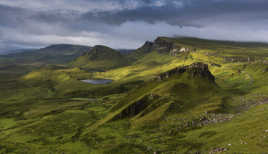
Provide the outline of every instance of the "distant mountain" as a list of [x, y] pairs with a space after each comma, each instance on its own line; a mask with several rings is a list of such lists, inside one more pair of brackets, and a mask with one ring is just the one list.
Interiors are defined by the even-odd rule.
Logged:
[[91, 50], [91, 47], [87, 46], [76, 45], [66, 44], [55, 44], [57, 45], [52, 45], [45, 48], [40, 49], [39, 51], [42, 52], [54, 54], [58, 54], [71, 55], [78, 52], [83, 53], [88, 51]]
[[87, 46], [76, 45], [62, 44], [58, 44], [56, 45], [52, 45], [44, 48], [28, 51], [30, 50], [27, 50], [16, 53], [13, 52], [7, 55], [1, 56], [0, 57], [1, 61], [0, 63], [5, 63], [26, 64], [30, 64], [34, 63], [41, 64], [63, 64], [68, 63], [78, 57], [91, 50], [91, 47]]
[[5, 55], [19, 53], [23, 52], [27, 52], [37, 50], [35, 49], [21, 49], [9, 50], [5, 50], [1, 49], [3, 50], [0, 49], [0, 55]]
[[93, 47], [91, 51], [89, 52], [84, 53], [83, 55], [74, 60], [71, 64], [73, 66], [80, 67], [85, 69], [103, 70], [115, 68], [121, 66], [123, 66], [127, 64], [127, 60], [125, 56], [118, 51], [108, 47], [100, 45], [96, 45], [98, 46]]

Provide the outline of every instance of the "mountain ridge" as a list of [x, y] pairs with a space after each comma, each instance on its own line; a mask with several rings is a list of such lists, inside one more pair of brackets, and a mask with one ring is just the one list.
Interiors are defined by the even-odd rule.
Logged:
[[57, 45], [53, 45], [43, 48], [33, 50], [25, 52], [13, 53], [11, 53], [7, 55], [0, 56], [1, 59], [1, 56], [4, 61], [0, 62], [2, 63], [17, 64], [28, 64], [32, 63], [47, 64], [63, 64], [67, 63], [77, 57], [90, 50], [91, 50], [91, 47], [87, 46], [74, 45], [58, 44]]

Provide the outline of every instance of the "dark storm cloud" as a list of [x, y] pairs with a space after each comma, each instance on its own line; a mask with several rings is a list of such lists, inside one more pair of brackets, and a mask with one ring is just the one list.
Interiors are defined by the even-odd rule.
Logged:
[[[133, 9], [126, 9], [118, 11], [105, 11], [96, 13], [94, 12], [89, 12], [83, 15], [83, 19], [101, 22], [114, 25], [119, 25], [129, 21], [135, 22], [136, 21], [142, 21], [147, 22], [153, 24], [157, 22], [165, 22], [169, 24], [175, 25], [188, 26], [205, 26], [211, 23], [203, 23], [198, 20], [205, 18], [210, 18], [220, 16], [227, 16], [231, 20], [246, 20], [267, 19], [268, 15], [268, 1], [259, 1], [257, 0], [254, 4], [250, 1], [239, 1], [227, 0], [223, 1], [209, 0], [203, 0], [173, 1], [169, 1], [162, 1], [166, 3], [160, 6], [151, 5], [147, 5]], [[147, 4], [150, 4], [154, 1], [146, 0]]]
[[185, 35], [214, 38], [218, 39], [253, 40], [268, 41], [268, 29], [266, 26], [268, 23], [268, 0], [75, 0], [45, 0], [0, 0], [0, 48], [7, 48], [17, 46], [41, 46], [48, 45], [52, 43], [72, 43], [92, 45], [99, 44], [106, 44], [115, 47], [136, 47], [147, 39], [152, 39], [159, 35]]
[[0, 5], [0, 15], [1, 13], [0, 20], [0, 26], [14, 26], [20, 23], [23, 23], [24, 21], [25, 16], [27, 15], [28, 11], [23, 9], [10, 7], [6, 6]]

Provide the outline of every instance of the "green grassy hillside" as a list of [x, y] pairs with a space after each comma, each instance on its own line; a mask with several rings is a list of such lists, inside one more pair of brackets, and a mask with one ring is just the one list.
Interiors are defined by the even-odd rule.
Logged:
[[[247, 153], [253, 154], [266, 153], [268, 149], [268, 118], [268, 44], [245, 42], [247, 43], [196, 39], [198, 38], [175, 38], [159, 37], [153, 42], [148, 42], [142, 47], [131, 53], [123, 55], [107, 47], [98, 47], [78, 58], [72, 62], [73, 66], [67, 65], [52, 65], [40, 68], [18, 65], [14, 66], [0, 65], [0, 153], [65, 153], [69, 154], [78, 153], [101, 153], [114, 154], [144, 153], [148, 154], [159, 153]], [[81, 82], [82, 79], [110, 79], [114, 81], [110, 84], [94, 85]], [[91, 70], [102, 70], [97, 72]]]
[[127, 61], [125, 56], [120, 53], [120, 52], [105, 46], [96, 46], [89, 52], [88, 52], [74, 60], [71, 64], [73, 66], [78, 67], [89, 70], [96, 70], [100, 71], [114, 68], [122, 66], [127, 65]]

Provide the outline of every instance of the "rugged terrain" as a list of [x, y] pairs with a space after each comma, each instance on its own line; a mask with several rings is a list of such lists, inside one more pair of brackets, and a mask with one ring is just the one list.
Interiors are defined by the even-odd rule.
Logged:
[[[176, 38], [160, 37], [152, 42], [147, 42], [141, 47], [134, 51], [123, 54], [116, 50], [103, 46], [96, 46], [92, 48], [76, 48], [68, 49], [69, 52], [76, 53], [72, 58], [63, 58], [55, 53], [64, 49], [54, 47], [50, 56], [45, 58], [31, 57], [29, 61], [21, 63], [13, 59], [15, 63], [11, 63], [12, 55], [6, 56], [1, 56], [0, 71], [0, 153], [93, 153], [146, 153], [150, 154], [171, 153], [266, 153], [268, 149], [268, 45], [263, 43], [218, 41], [193, 38]], [[110, 84], [94, 85], [80, 82], [84, 79], [109, 79], [114, 81]], [[36, 65], [36, 61], [41, 61], [43, 65]], [[23, 55], [29, 53], [18, 53]]]

